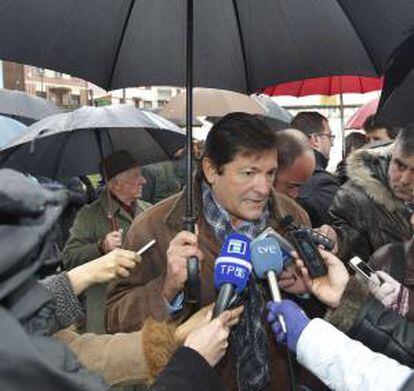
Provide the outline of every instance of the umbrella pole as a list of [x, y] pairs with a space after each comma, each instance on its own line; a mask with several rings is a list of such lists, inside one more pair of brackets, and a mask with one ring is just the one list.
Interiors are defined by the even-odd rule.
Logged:
[[[187, 172], [186, 203], [185, 230], [195, 233], [195, 223], [193, 199], [193, 170], [192, 147], [192, 130], [193, 108], [193, 42], [194, 20], [194, 0], [187, 0], [187, 26], [186, 49], [186, 168]], [[200, 291], [199, 266], [199, 260], [195, 257], [191, 257], [187, 260], [188, 276], [186, 291], [186, 299], [188, 303], [199, 303]]]
[[342, 148], [342, 158], [345, 158], [345, 132], [344, 113], [344, 106], [343, 95], [344, 94], [340, 93], [340, 110], [341, 126], [341, 130]]

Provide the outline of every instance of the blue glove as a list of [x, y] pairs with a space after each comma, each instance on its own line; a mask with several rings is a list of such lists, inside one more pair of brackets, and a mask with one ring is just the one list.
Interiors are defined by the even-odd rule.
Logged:
[[[283, 300], [279, 303], [273, 302], [267, 302], [267, 308], [269, 311], [267, 318], [268, 321], [271, 325], [272, 330], [276, 337], [277, 342], [287, 344], [290, 351], [296, 352], [297, 343], [302, 332], [308, 324], [310, 320], [301, 308], [295, 302], [288, 300]], [[286, 324], [287, 333], [284, 333], [278, 319], [278, 315], [282, 315]]]

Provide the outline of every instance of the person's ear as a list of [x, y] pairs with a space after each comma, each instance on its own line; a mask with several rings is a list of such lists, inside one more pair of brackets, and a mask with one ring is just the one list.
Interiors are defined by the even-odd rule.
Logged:
[[202, 167], [204, 175], [205, 178], [210, 185], [213, 186], [215, 182], [218, 175], [217, 169], [208, 157], [204, 157], [202, 160]]
[[313, 149], [317, 149], [319, 147], [320, 141], [320, 137], [319, 137], [315, 134], [313, 134], [309, 136], [309, 141], [310, 145]]

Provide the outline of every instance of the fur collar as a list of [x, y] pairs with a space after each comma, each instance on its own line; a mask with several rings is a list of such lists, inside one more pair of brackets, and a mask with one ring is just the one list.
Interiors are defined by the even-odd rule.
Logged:
[[393, 194], [388, 185], [387, 173], [393, 144], [388, 146], [372, 149], [366, 149], [358, 150], [351, 154], [347, 160], [347, 172], [349, 180], [363, 190], [370, 199], [383, 206], [392, 212], [401, 207], [401, 203]]

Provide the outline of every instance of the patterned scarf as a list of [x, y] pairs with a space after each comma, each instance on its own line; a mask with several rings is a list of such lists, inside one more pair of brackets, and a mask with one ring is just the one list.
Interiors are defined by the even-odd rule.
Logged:
[[[244, 303], [245, 307], [240, 323], [231, 334], [232, 342], [231, 346], [236, 359], [236, 364], [238, 383], [238, 387], [240, 391], [258, 391], [264, 389], [268, 384], [270, 380], [269, 367], [269, 354], [267, 336], [262, 323], [262, 315], [264, 308], [264, 300], [257, 281], [252, 274], [248, 287], [246, 299]], [[229, 213], [215, 200], [210, 187], [204, 182], [202, 183], [203, 203], [203, 214], [207, 222], [213, 230], [217, 239], [221, 242], [224, 242], [226, 236], [235, 231], [252, 239], [265, 229], [270, 216], [269, 207], [266, 207], [260, 219], [254, 222], [244, 221], [236, 229], [231, 226]]]

